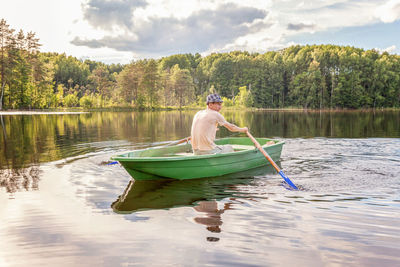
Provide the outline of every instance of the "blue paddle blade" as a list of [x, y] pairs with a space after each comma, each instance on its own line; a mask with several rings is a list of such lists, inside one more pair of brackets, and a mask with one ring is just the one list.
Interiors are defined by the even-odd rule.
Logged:
[[118, 161], [114, 161], [109, 163], [106, 165], [111, 165], [118, 164]]
[[297, 186], [284, 174], [282, 170], [280, 170], [279, 173], [281, 176], [286, 182], [286, 183], [290, 185], [293, 189], [298, 190]]

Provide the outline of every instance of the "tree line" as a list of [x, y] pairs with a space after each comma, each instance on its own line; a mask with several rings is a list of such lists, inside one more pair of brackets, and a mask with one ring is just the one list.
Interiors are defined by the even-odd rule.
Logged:
[[39, 52], [39, 40], [33, 32], [14, 31], [3, 18], [0, 22], [0, 109], [41, 109], [67, 107], [100, 108], [121, 107], [140, 109], [149, 109], [203, 106], [207, 94], [215, 91], [223, 97], [226, 106], [240, 106], [260, 108], [305, 108], [316, 109], [339, 108], [381, 108], [400, 107], [400, 56], [374, 50], [366, 50], [349, 46], [321, 45], [292, 46], [278, 51], [270, 51], [262, 54], [243, 51], [235, 51], [227, 53], [214, 53], [204, 57], [199, 54], [178, 54], [158, 59], [146, 59], [133, 61], [128, 64], [106, 64], [90, 60], [81, 60], [65, 54]]

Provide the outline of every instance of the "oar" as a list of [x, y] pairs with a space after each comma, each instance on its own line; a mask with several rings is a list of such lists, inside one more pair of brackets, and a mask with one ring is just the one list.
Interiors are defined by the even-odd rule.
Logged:
[[288, 178], [272, 159], [268, 154], [262, 147], [255, 138], [251, 135], [249, 131], [246, 132], [246, 133], [250, 139], [251, 139], [254, 144], [265, 157], [271, 164], [286, 182], [286, 183], [290, 185], [293, 189], [298, 190], [297, 186]]
[[185, 142], [189, 142], [191, 140], [191, 136], [187, 137], [183, 139], [172, 142], [162, 147], [164, 147], [171, 146], [180, 144]]
[[[160, 147], [164, 147], [176, 145], [186, 142], [189, 142], [191, 140], [191, 136], [187, 137], [183, 139], [172, 142], [167, 144], [167, 145], [162, 146]], [[107, 164], [108, 165], [113, 165], [118, 163], [118, 161], [114, 161]]]

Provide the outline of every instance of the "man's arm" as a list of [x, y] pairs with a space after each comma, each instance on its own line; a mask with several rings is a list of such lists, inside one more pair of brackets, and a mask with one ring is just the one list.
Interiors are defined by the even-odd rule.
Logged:
[[231, 123], [227, 122], [222, 125], [225, 127], [230, 131], [233, 132], [237, 132], [246, 133], [248, 130], [248, 128], [246, 127], [241, 128]]

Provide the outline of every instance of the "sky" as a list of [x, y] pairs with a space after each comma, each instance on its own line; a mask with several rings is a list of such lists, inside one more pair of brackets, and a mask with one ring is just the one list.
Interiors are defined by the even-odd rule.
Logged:
[[82, 59], [88, 59], [110, 63], [120, 63], [125, 64], [135, 60], [146, 58], [156, 58], [183, 53], [200, 53], [203, 57], [214, 52], [227, 52], [237, 50], [262, 53], [279, 50], [292, 45], [323, 44], [348, 45], [365, 49], [374, 49], [400, 55], [400, 0], [245, 0], [116, 0], [37, 0], [33, 1], [21, 0], [0, 0], [0, 19], [4, 19], [15, 31], [34, 32], [42, 45], [40, 51], [64, 53]]

